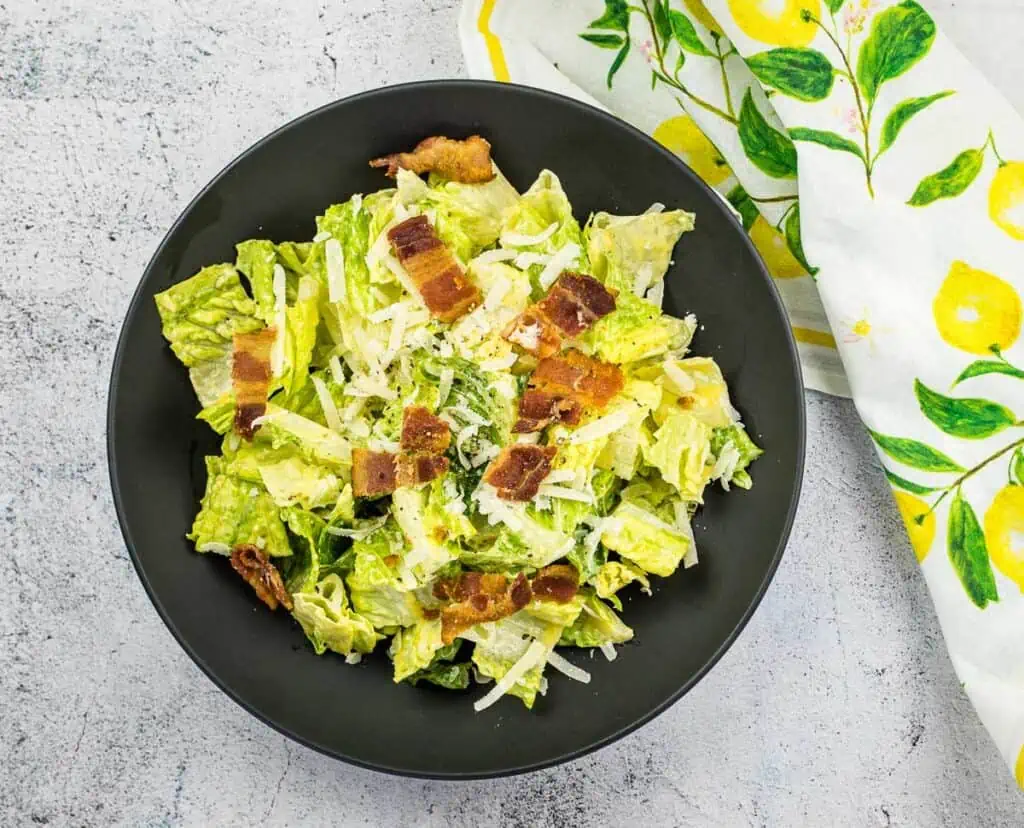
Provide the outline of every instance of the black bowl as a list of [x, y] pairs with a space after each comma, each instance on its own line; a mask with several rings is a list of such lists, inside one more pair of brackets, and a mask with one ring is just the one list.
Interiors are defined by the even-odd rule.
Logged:
[[[157, 610], [181, 645], [218, 686], [246, 709], [286, 735], [327, 754], [370, 768], [423, 777], [468, 778], [520, 772], [567, 760], [619, 738], [668, 707], [700, 679], [736, 638], [764, 594], [782, 555], [797, 504], [804, 454], [804, 405], [796, 351], [778, 295], [754, 247], [727, 207], [679, 159], [624, 122], [573, 100], [529, 88], [480, 82], [446, 81], [391, 87], [344, 99], [300, 118], [265, 138], [227, 167], [185, 210], [156, 252], [132, 300], [114, 359], [108, 407], [108, 453], [115, 505], [132, 561]], [[202, 457], [219, 449], [215, 434], [194, 418], [198, 407], [186, 374], [163, 340], [152, 296], [211, 263], [234, 260], [234, 243], [245, 238], [307, 239], [315, 233], [313, 218], [331, 204], [388, 184], [366, 161], [434, 134], [462, 136], [478, 132], [492, 141], [496, 162], [521, 191], [546, 167], [558, 173], [581, 221], [593, 210], [635, 215], [656, 201], [697, 212], [697, 229], [683, 237], [667, 280], [666, 309], [677, 315], [693, 311], [702, 322], [693, 351], [718, 359], [746, 425], [767, 453], [753, 468], [754, 489], [726, 494], [711, 490], [695, 524], [700, 566], [658, 581], [653, 600], [641, 595], [627, 600], [624, 617], [637, 633], [613, 664], [582, 651], [569, 657], [593, 674], [585, 686], [555, 674], [532, 713], [510, 698], [479, 714], [472, 711], [473, 694], [393, 684], [386, 656], [377, 653], [358, 667], [346, 666], [337, 655], [315, 656], [298, 626], [286, 614], [267, 611], [221, 557], [197, 555], [185, 539], [205, 483]]]

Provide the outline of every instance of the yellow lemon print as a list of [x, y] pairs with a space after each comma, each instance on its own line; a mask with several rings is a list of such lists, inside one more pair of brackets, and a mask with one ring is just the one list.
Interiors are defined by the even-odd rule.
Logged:
[[984, 532], [991, 560], [993, 564], [1001, 573], [1015, 582], [1024, 592], [1024, 486], [1011, 484], [1004, 487], [996, 496], [985, 515], [984, 522]]
[[702, 132], [691, 117], [687, 115], [679, 115], [671, 118], [661, 123], [653, 132], [654, 139], [670, 150], [681, 156], [686, 163], [710, 186], [714, 187], [726, 180], [732, 173], [725, 161], [711, 142]]
[[728, 5], [739, 28], [750, 37], [761, 42], [780, 46], [805, 47], [810, 44], [817, 34], [817, 24], [811, 20], [804, 20], [805, 13], [817, 20], [821, 18], [821, 0], [728, 0]]
[[995, 275], [974, 268], [958, 260], [952, 266], [933, 303], [933, 312], [938, 330], [943, 339], [952, 346], [973, 354], [989, 355], [994, 347], [1004, 350], [1014, 343], [1020, 332], [1022, 311], [1020, 298], [1011, 285]]
[[[923, 562], [927, 555], [934, 539], [936, 526], [935, 516], [933, 512], [929, 512], [929, 505], [919, 498], [903, 491], [893, 491], [896, 503], [908, 532], [912, 546], [919, 562]], [[920, 522], [917, 519], [924, 515]]]
[[1024, 746], [1022, 746], [1016, 764], [1016, 780], [1019, 786], [1024, 790]]
[[1015, 239], [1024, 241], [1024, 161], [1002, 163], [995, 176], [989, 194], [989, 213], [991, 218], [1002, 230]]
[[721, 36], [723, 34], [717, 23], [704, 4], [703, 0], [684, 0], [684, 4], [687, 9], [692, 15], [694, 19], [711, 31]]
[[765, 220], [763, 216], [759, 216], [749, 231], [751, 239], [765, 261], [771, 275], [777, 279], [787, 279], [808, 276], [807, 272], [791, 252], [783, 235]]

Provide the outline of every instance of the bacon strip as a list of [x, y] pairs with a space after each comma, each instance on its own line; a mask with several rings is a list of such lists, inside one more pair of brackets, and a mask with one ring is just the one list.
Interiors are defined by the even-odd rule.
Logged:
[[524, 574], [520, 572], [511, 583], [506, 576], [492, 573], [467, 572], [454, 579], [439, 581], [434, 587], [434, 595], [440, 599], [455, 602], [441, 608], [442, 642], [446, 645], [451, 644], [460, 633], [477, 624], [499, 620], [515, 613], [527, 605], [531, 598], [531, 590]]
[[578, 425], [582, 415], [582, 408], [576, 401], [534, 389], [527, 388], [519, 402], [519, 417], [513, 427], [513, 433], [527, 433], [539, 431], [551, 424], [560, 422], [570, 425]]
[[247, 440], [252, 440], [255, 429], [253, 422], [266, 412], [267, 402], [271, 378], [271, 352], [276, 336], [275, 328], [266, 328], [256, 332], [235, 334], [233, 338], [232, 383], [236, 405], [234, 423], [236, 431]]
[[515, 433], [526, 433], [539, 431], [548, 426], [559, 422], [576, 426], [580, 421], [584, 408], [602, 408], [622, 389], [624, 382], [622, 372], [617, 366], [592, 359], [575, 350], [569, 350], [562, 356], [551, 356], [541, 360], [530, 379], [528, 387], [519, 401], [519, 417], [513, 427]]
[[410, 455], [402, 454], [397, 457], [395, 461], [397, 487], [401, 488], [414, 486], [429, 482], [444, 474], [449, 468], [449, 460], [441, 455], [423, 454]]
[[435, 416], [423, 406], [411, 406], [404, 409], [401, 442], [402, 449], [409, 452], [423, 452], [437, 454], [443, 454], [449, 447], [451, 437], [449, 423]]
[[240, 544], [233, 549], [230, 560], [232, 568], [254, 589], [260, 599], [272, 610], [276, 610], [279, 604], [284, 606], [289, 611], [293, 609], [293, 602], [277, 569], [260, 549], [250, 544]]
[[370, 167], [385, 168], [388, 176], [395, 177], [399, 169], [407, 169], [417, 174], [435, 172], [447, 179], [464, 183], [482, 183], [492, 180], [495, 176], [490, 154], [491, 144], [479, 135], [474, 135], [462, 141], [441, 136], [429, 137], [421, 141], [412, 152], [395, 153], [371, 160]]
[[574, 566], [566, 564], [555, 564], [540, 569], [531, 584], [533, 598], [540, 600], [548, 600], [563, 604], [571, 601], [575, 596], [579, 587], [579, 574]]
[[551, 470], [551, 463], [557, 451], [554, 446], [543, 446], [528, 444], [514, 444], [503, 449], [499, 456], [490, 463], [483, 477], [484, 482], [494, 486], [499, 497], [506, 500], [529, 501], [538, 493], [540, 484]]
[[623, 375], [618, 366], [590, 358], [575, 350], [569, 350], [564, 356], [552, 357], [541, 360], [530, 379], [529, 386], [559, 396], [572, 399], [584, 406], [602, 408], [617, 394], [622, 390], [624, 383]]
[[397, 472], [394, 453], [378, 452], [362, 448], [354, 448], [352, 454], [353, 494], [358, 497], [374, 496], [392, 493], [397, 487]]
[[354, 495], [358, 497], [369, 497], [393, 493], [396, 489], [419, 485], [430, 481], [442, 475], [448, 470], [449, 462], [446, 457], [429, 454], [403, 454], [397, 455], [387, 452], [378, 452], [356, 447], [353, 451], [352, 477]]
[[459, 265], [445, 245], [441, 241], [425, 215], [411, 217], [388, 230], [388, 237], [395, 255], [405, 268], [431, 314], [442, 321], [450, 322], [460, 317], [481, 302], [480, 290], [466, 278]]
[[504, 337], [542, 360], [560, 350], [561, 337], [572, 338], [580, 335], [599, 319], [616, 309], [615, 293], [609, 290], [599, 281], [588, 275], [564, 271], [542, 301], [528, 308], [513, 321], [505, 332]]

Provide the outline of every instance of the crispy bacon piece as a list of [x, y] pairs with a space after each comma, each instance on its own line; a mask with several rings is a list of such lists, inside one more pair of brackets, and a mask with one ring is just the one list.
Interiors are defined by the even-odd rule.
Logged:
[[387, 452], [378, 452], [356, 447], [353, 452], [352, 478], [354, 495], [358, 497], [378, 496], [392, 493], [398, 488], [410, 487], [431, 481], [445, 473], [450, 465], [446, 457], [430, 454], [404, 454], [397, 455]]
[[388, 230], [388, 237], [395, 255], [405, 268], [431, 314], [442, 321], [450, 322], [460, 317], [481, 302], [481, 294], [478, 288], [469, 281], [447, 247], [441, 241], [425, 215], [411, 217]]
[[235, 334], [233, 338], [232, 383], [236, 404], [234, 423], [236, 431], [247, 440], [252, 440], [255, 429], [253, 422], [265, 413], [271, 377], [270, 355], [277, 334], [273, 328], [266, 328], [256, 332]]
[[388, 176], [395, 177], [399, 169], [407, 169], [417, 174], [435, 172], [447, 179], [464, 183], [482, 183], [492, 180], [495, 176], [490, 154], [491, 144], [479, 135], [474, 135], [462, 141], [441, 136], [429, 137], [421, 141], [412, 152], [395, 153], [371, 160], [370, 167], [385, 168]]
[[423, 406], [411, 406], [404, 409], [401, 442], [402, 449], [409, 452], [423, 452], [437, 454], [443, 454], [449, 447], [451, 437], [449, 423], [435, 416]]
[[551, 356], [559, 351], [563, 337], [570, 338], [578, 336], [599, 319], [615, 310], [615, 292], [608, 290], [601, 282], [588, 275], [564, 271], [544, 299], [528, 308], [510, 323], [503, 335], [507, 339], [540, 359]]
[[579, 577], [578, 572], [574, 566], [566, 564], [557, 564], [545, 567], [540, 570], [531, 582], [532, 593], [533, 597], [539, 600], [548, 600], [564, 604], [572, 600], [578, 591], [579, 583]]
[[284, 606], [289, 611], [293, 609], [293, 602], [283, 583], [280, 573], [259, 548], [250, 544], [241, 544], [233, 548], [230, 560], [232, 568], [252, 587], [262, 601], [272, 610], [276, 610], [279, 604]]
[[600, 318], [614, 311], [616, 306], [615, 295], [596, 279], [584, 274], [564, 272], [554, 284], [545, 298], [536, 305], [537, 310], [544, 316], [567, 337], [575, 337], [581, 334]]
[[448, 469], [449, 463], [448, 459], [442, 456], [430, 454], [419, 454], [413, 455], [401, 454], [395, 460], [397, 487], [401, 488], [414, 486], [429, 482], [445, 473]]
[[618, 366], [590, 358], [575, 350], [569, 350], [563, 356], [551, 357], [541, 360], [531, 377], [529, 386], [555, 395], [575, 400], [584, 406], [602, 408], [621, 390], [624, 384], [624, 378]]
[[435, 597], [451, 603], [441, 609], [442, 640], [445, 645], [451, 644], [461, 632], [477, 624], [499, 620], [517, 612], [529, 603], [532, 595], [529, 583], [523, 573], [519, 573], [511, 583], [505, 575], [487, 573], [467, 572], [454, 579], [442, 580], [435, 584], [433, 591]]
[[529, 501], [537, 494], [541, 483], [551, 470], [551, 463], [557, 451], [554, 446], [542, 446], [530, 444], [514, 444], [503, 449], [497, 458], [492, 461], [482, 479], [496, 488], [499, 497], [506, 500]]
[[519, 402], [519, 417], [513, 427], [513, 433], [527, 433], [539, 431], [549, 425], [560, 422], [570, 425], [578, 425], [582, 415], [582, 408], [576, 401], [534, 389], [527, 388]]
[[503, 333], [504, 338], [540, 359], [553, 355], [559, 351], [562, 338], [558, 329], [534, 306], [525, 310], [511, 322]]
[[375, 496], [392, 493], [397, 487], [396, 455], [386, 452], [378, 452], [361, 448], [354, 448], [352, 454], [352, 466], [353, 494], [358, 497]]

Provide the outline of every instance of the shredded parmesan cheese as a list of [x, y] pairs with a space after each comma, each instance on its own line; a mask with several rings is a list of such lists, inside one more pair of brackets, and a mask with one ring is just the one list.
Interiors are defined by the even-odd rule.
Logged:
[[555, 485], [545, 483], [539, 486], [539, 495], [550, 498], [569, 500], [585, 503], [592, 503], [593, 499], [591, 495], [576, 489]]
[[529, 252], [525, 252], [517, 255], [514, 261], [515, 267], [521, 270], [525, 270], [529, 267], [536, 264], [545, 265], [552, 259], [551, 255], [547, 254], [541, 254]]
[[690, 521], [689, 514], [684, 503], [680, 501], [676, 501], [674, 505], [675, 517], [675, 526], [681, 534], [685, 535], [689, 542], [688, 548], [683, 558], [683, 562], [684, 568], [690, 568], [698, 563], [698, 554], [695, 539]]
[[609, 662], [614, 661], [617, 657], [617, 653], [614, 647], [614, 645], [609, 642], [605, 642], [598, 647]]
[[563, 271], [572, 266], [580, 252], [580, 246], [574, 243], [568, 243], [552, 256], [551, 260], [547, 263], [538, 278], [539, 285], [545, 290], [549, 289]]
[[208, 542], [197, 546], [197, 551], [201, 553], [212, 553], [230, 556], [232, 551], [230, 546], [222, 543], [212, 542]]
[[481, 370], [491, 372], [496, 372], [506, 370], [512, 367], [518, 359], [515, 353], [508, 353], [505, 357], [501, 357], [482, 361], [478, 364]]
[[593, 441], [611, 435], [629, 423], [629, 413], [625, 408], [621, 408], [579, 428], [569, 436], [568, 443], [573, 444], [579, 444]]
[[276, 376], [283, 373], [285, 352], [286, 318], [286, 274], [284, 268], [276, 263], [273, 270], [273, 292], [275, 300], [275, 316], [276, 336], [271, 352], [271, 366], [272, 374]]
[[338, 384], [342, 386], [345, 382], [345, 376], [340, 359], [337, 355], [333, 355], [329, 361], [329, 366], [333, 380]]
[[482, 697], [473, 704], [475, 712], [481, 712], [495, 703], [513, 688], [526, 673], [539, 664], [545, 659], [548, 647], [542, 642], [534, 640], [529, 646], [524, 654], [493, 687]]
[[329, 238], [325, 244], [325, 253], [329, 302], [342, 302], [347, 300], [347, 294], [344, 255], [340, 242], [333, 238]]
[[326, 231], [320, 231], [313, 237], [312, 241], [315, 243], [324, 242], [332, 238], [332, 234]]
[[450, 394], [454, 380], [454, 369], [446, 367], [441, 371], [438, 394], [438, 407], [443, 406], [447, 400]]
[[662, 368], [666, 376], [676, 388], [678, 394], [685, 394], [695, 389], [696, 385], [693, 379], [673, 360], [665, 360], [662, 364]]
[[558, 222], [552, 222], [542, 232], [535, 234], [527, 234], [512, 232], [503, 232], [500, 237], [500, 242], [503, 247], [526, 247], [541, 244], [549, 239], [558, 230]]
[[487, 292], [484, 302], [484, 306], [487, 310], [492, 311], [496, 310], [501, 304], [505, 296], [511, 288], [512, 284], [510, 280], [504, 277], [499, 277]]
[[650, 207], [645, 210], [644, 215], [657, 214], [662, 213], [665, 209], [665, 205], [659, 202], [654, 202]]
[[664, 280], [659, 280], [650, 288], [644, 296], [645, 299], [655, 305], [660, 309], [663, 305], [665, 288]]
[[315, 389], [328, 426], [335, 432], [339, 432], [343, 431], [343, 424], [337, 408], [324, 381], [320, 377], [314, 376], [310, 376]]
[[517, 255], [516, 250], [496, 249], [481, 253], [470, 263], [487, 264], [508, 261], [515, 259]]
[[507, 337], [509, 341], [519, 345], [524, 349], [531, 352], [537, 349], [541, 332], [539, 323], [535, 323], [521, 328], [517, 327]]
[[570, 678], [585, 684], [590, 683], [591, 677], [588, 672], [577, 667], [554, 651], [547, 655], [547, 662], [555, 669]]

